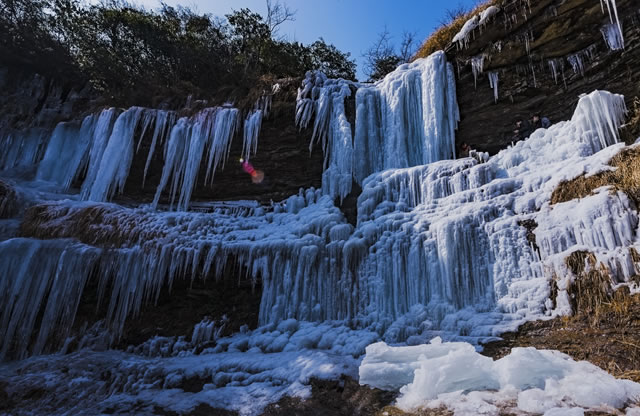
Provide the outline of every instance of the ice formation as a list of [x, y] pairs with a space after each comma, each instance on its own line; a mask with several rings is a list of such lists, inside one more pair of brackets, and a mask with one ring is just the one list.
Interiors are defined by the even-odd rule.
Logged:
[[617, 25], [612, 23], [610, 23], [605, 25], [600, 29], [604, 39], [608, 46], [611, 51], [614, 51], [624, 49], [624, 40], [622, 36], [622, 33]]
[[[177, 120], [176, 112], [133, 107], [123, 112], [112, 108], [87, 116], [80, 125], [72, 123], [60, 123], [49, 136], [41, 132], [28, 137], [8, 135], [0, 142], [0, 146], [5, 152], [4, 157], [0, 158], [0, 169], [11, 170], [16, 168], [37, 166], [36, 179], [58, 185], [65, 192], [77, 181], [82, 181], [80, 195], [82, 199], [100, 202], [107, 201], [123, 191], [134, 156], [139, 153], [144, 137], [150, 137], [150, 144], [146, 159], [142, 182], [144, 186], [150, 166], [158, 147], [162, 147], [164, 166], [161, 181], [157, 189], [153, 205], [157, 205], [168, 184], [171, 204], [181, 210], [187, 209], [198, 172], [206, 166], [205, 183], [212, 184], [215, 170], [223, 168], [229, 152], [231, 142], [238, 128], [238, 110], [231, 107], [218, 107], [206, 108], [191, 117], [184, 117]], [[262, 117], [268, 113], [271, 103], [270, 98], [262, 97], [245, 122], [244, 154], [255, 153]]]
[[494, 97], [494, 102], [496, 102], [497, 104], [498, 98], [498, 93], [499, 77], [499, 73], [497, 72], [489, 72], [488, 75], [490, 87], [493, 89]]
[[[243, 267], [256, 279], [262, 279], [263, 289], [259, 320], [262, 325], [293, 319], [304, 321], [353, 321], [391, 342], [423, 339], [437, 331], [479, 339], [513, 328], [527, 319], [553, 313], [546, 302], [549, 294], [547, 269], [555, 267], [557, 255], [567, 255], [567, 250], [585, 245], [606, 261], [608, 254], [636, 244], [628, 232], [637, 228], [638, 216], [623, 199], [617, 215], [601, 207], [612, 206], [622, 197], [605, 193], [583, 202], [594, 209], [570, 211], [579, 222], [559, 221], [549, 228], [545, 224], [564, 211], [567, 204], [547, 205], [552, 190], [561, 181], [601, 167], [621, 146], [614, 146], [625, 109], [623, 97], [598, 91], [581, 98], [571, 121], [536, 131], [528, 140], [520, 142], [483, 163], [473, 158], [437, 162], [403, 169], [390, 169], [367, 176], [359, 199], [357, 228], [350, 226], [325, 192], [308, 190], [266, 210], [258, 206], [241, 211], [219, 207], [214, 214], [164, 213], [99, 204], [55, 203], [48, 206], [39, 226], [61, 236], [74, 235], [75, 223], [87, 212], [100, 211], [100, 221], [85, 232], [93, 244], [113, 248], [95, 249], [63, 239], [47, 259], [29, 255], [49, 244], [38, 240], [9, 240], [0, 262], [6, 273], [0, 274], [0, 284], [8, 288], [27, 284], [28, 290], [14, 290], [19, 295], [3, 300], [5, 311], [36, 310], [34, 303], [58, 286], [80, 288], [93, 272], [100, 276], [101, 286], [110, 288], [107, 324], [117, 338], [126, 319], [139, 311], [142, 305], [155, 299], [161, 287], [173, 278], [218, 275], [228, 261]], [[4, 348], [17, 337], [16, 324], [31, 326], [27, 318], [6, 311], [3, 341]], [[540, 253], [533, 249], [520, 222], [531, 218], [539, 224]], [[28, 286], [32, 278], [45, 283], [70, 266], [75, 271], [56, 278], [56, 285]], [[636, 264], [624, 269], [607, 262], [610, 269], [621, 269], [619, 280], [624, 283], [632, 274]], [[45, 322], [61, 324], [60, 311], [54, 308], [45, 312]], [[24, 356], [26, 346], [20, 343], [19, 355]], [[63, 327], [74, 315], [67, 312]], [[223, 109], [214, 113], [229, 116]], [[32, 259], [16, 267], [25, 258]], [[168, 153], [174, 139], [169, 140]]]
[[472, 33], [474, 29], [478, 27], [480, 19], [479, 19], [478, 15], [474, 15], [473, 17], [466, 21], [461, 30], [456, 34], [452, 40], [452, 43], [457, 43], [459, 50], [467, 47]]
[[160, 182], [156, 191], [152, 206], [156, 208], [163, 192], [171, 180], [170, 191], [170, 203], [172, 207], [177, 200], [177, 210], [184, 210], [188, 208], [192, 192], [196, 184], [197, 177], [204, 157], [206, 157], [206, 174], [204, 184], [212, 184], [216, 169], [223, 167], [228, 156], [232, 139], [238, 123], [238, 110], [234, 108], [218, 107], [203, 109], [191, 118], [181, 117], [172, 129], [166, 146], [165, 161]]
[[[459, 115], [456, 98], [453, 68], [442, 51], [402, 66], [375, 84], [358, 86], [347, 81], [326, 79], [323, 74], [309, 72], [298, 95], [296, 121], [301, 128], [307, 127], [314, 118], [312, 143], [320, 141], [325, 154], [325, 171], [323, 175], [323, 190], [330, 195], [343, 198], [350, 192], [353, 180], [360, 183], [370, 174], [384, 169], [410, 167], [453, 157], [455, 153], [455, 132]], [[356, 96], [355, 135], [345, 112], [344, 102], [353, 92], [357, 88]]]
[[482, 74], [484, 70], [484, 62], [486, 58], [486, 55], [482, 54], [481, 55], [475, 56], [471, 58], [472, 74], [473, 72], [474, 80], [474, 86], [477, 87], [477, 82], [478, 76]]
[[[119, 339], [126, 321], [158, 298], [161, 289], [177, 279], [221, 278], [227, 264], [263, 284], [258, 329], [217, 339], [220, 322], [201, 321], [190, 340], [155, 338], [127, 353], [82, 351], [50, 361], [37, 358], [1, 368], [0, 379], [17, 389], [46, 379], [52, 373], [99, 401], [159, 403], [177, 411], [190, 411], [201, 401], [220, 399], [220, 405], [250, 413], [248, 405], [276, 400], [283, 394], [309, 394], [308, 379], [313, 374], [334, 377], [377, 340], [422, 344], [437, 335], [476, 343], [517, 327], [522, 322], [569, 312], [568, 291], [573, 279], [563, 260], [575, 250], [589, 250], [611, 273], [617, 285], [627, 284], [640, 270], [631, 250], [638, 250], [638, 215], [626, 195], [603, 189], [581, 200], [550, 205], [550, 194], [562, 181], [610, 168], [606, 163], [625, 146], [616, 142], [625, 111], [623, 96], [597, 91], [580, 98], [572, 119], [541, 130], [490, 158], [481, 155], [452, 161], [458, 117], [453, 69], [442, 52], [402, 67], [374, 85], [360, 85], [309, 72], [298, 95], [296, 122], [301, 128], [313, 125], [313, 144], [321, 143], [326, 156], [322, 190], [306, 189], [282, 202], [264, 206], [246, 203], [210, 205], [209, 212], [159, 212], [150, 207], [127, 208], [107, 203], [68, 200], [38, 205], [37, 233], [53, 239], [13, 238], [0, 242], [0, 358], [13, 359], [68, 348], [81, 296], [89, 283], [97, 287], [106, 335], [94, 336], [107, 346]], [[153, 136], [146, 164], [163, 148], [164, 167], [154, 206], [166, 188], [178, 209], [187, 210], [200, 167], [206, 166], [205, 184], [211, 183], [215, 171], [225, 163], [233, 134], [240, 128], [238, 109], [227, 107], [208, 108], [190, 117], [133, 107], [123, 112], [111, 109], [89, 116], [81, 126], [60, 125], [43, 148], [28, 143], [26, 151], [19, 153], [13, 141], [3, 141], [13, 156], [2, 163], [15, 167], [39, 153], [44, 157], [37, 176], [64, 189], [85, 175], [80, 196], [104, 202], [123, 187], [133, 157], [144, 135]], [[362, 185], [356, 225], [349, 224], [334, 201], [349, 194], [353, 180]], [[114, 378], [104, 382], [97, 370], [83, 375], [73, 361], [93, 360], [97, 369], [117, 363]], [[190, 395], [179, 388], [183, 376], [196, 374], [212, 381], [200, 393]], [[557, 305], [549, 301], [549, 280], [559, 275]], [[202, 355], [196, 355], [196, 345], [216, 338], [216, 346]], [[344, 101], [355, 93], [355, 127]], [[466, 345], [458, 351], [465, 363], [476, 360]], [[26, 368], [39, 374], [27, 381], [19, 375]], [[552, 402], [558, 398], [545, 389], [534, 390]], [[240, 394], [242, 403], [229, 403], [232, 393]], [[538, 225], [533, 231], [521, 225], [524, 221]], [[245, 138], [245, 152], [257, 142]], [[68, 376], [55, 366], [72, 367]]]
[[[609, 17], [611, 25], [614, 25], [615, 30], [617, 30], [617, 35], [610, 34], [605, 35], [605, 39], [613, 51], [615, 49], [611, 47], [613, 43], [620, 48], [617, 49], [624, 49], [624, 35], [621, 23], [619, 18], [617, 9], [616, 0], [600, 0], [601, 8], [604, 14], [604, 6], [606, 5], [607, 10]], [[610, 39], [607, 39], [607, 36], [610, 36]], [[616, 40], [609, 40], [614, 39]]]
[[488, 23], [488, 21], [500, 11], [500, 7], [493, 5], [482, 11], [480, 15], [479, 26], [483, 27], [484, 26]]
[[593, 364], [583, 361], [577, 362], [561, 352], [528, 348], [514, 348], [510, 354], [496, 361], [477, 353], [472, 345], [460, 342], [444, 343], [437, 337], [430, 344], [402, 347], [391, 347], [383, 342], [370, 345], [359, 369], [360, 383], [388, 390], [399, 390], [401, 394], [397, 401], [397, 406], [406, 411], [445, 406], [457, 415], [518, 413], [527, 412], [535, 414], [556, 415], [584, 414], [584, 410], [622, 409], [640, 394], [640, 384], [627, 380], [618, 380]]

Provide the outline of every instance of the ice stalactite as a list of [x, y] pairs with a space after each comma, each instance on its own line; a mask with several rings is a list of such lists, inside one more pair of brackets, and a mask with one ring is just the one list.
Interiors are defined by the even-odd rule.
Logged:
[[100, 165], [116, 119], [118, 115], [116, 108], [110, 108], [102, 111], [98, 117], [93, 131], [92, 142], [88, 156], [88, 163], [86, 175], [81, 190], [81, 196], [84, 200], [88, 198], [92, 185], [95, 181], [99, 173]]
[[609, 16], [610, 22], [614, 27], [607, 30], [617, 30], [617, 36], [611, 33], [605, 34], [605, 39], [609, 45], [612, 50], [618, 50], [611, 47], [613, 41], [606, 39], [609, 35], [609, 39], [615, 39], [614, 44], [620, 49], [624, 49], [624, 35], [622, 27], [618, 14], [616, 0], [600, 0], [601, 8], [604, 14], [604, 5], [606, 4], [607, 11]]
[[216, 169], [223, 167], [228, 155], [232, 139], [236, 131], [238, 120], [238, 110], [234, 108], [222, 107], [216, 107], [203, 110], [191, 118], [180, 118], [171, 130], [165, 153], [165, 161], [160, 182], [156, 191], [153, 203], [154, 208], [158, 205], [161, 195], [171, 180], [169, 194], [172, 207], [176, 201], [178, 210], [187, 210], [203, 157], [206, 157], [206, 169], [205, 184], [212, 184]]
[[302, 128], [307, 127], [314, 118], [313, 133], [310, 145], [310, 151], [315, 143], [320, 142], [324, 153], [323, 191], [333, 196], [343, 198], [350, 192], [353, 179], [353, 141], [351, 124], [347, 119], [345, 108], [345, 100], [352, 95], [352, 89], [357, 88], [357, 84], [349, 81], [329, 79], [323, 74], [318, 72], [308, 72], [303, 83], [303, 87], [299, 90], [296, 111], [296, 124]]
[[484, 69], [484, 63], [486, 56], [482, 54], [471, 58], [472, 74], [473, 72], [474, 80], [474, 85], [477, 89], [477, 80], [479, 76], [483, 73]]
[[[84, 287], [93, 266], [97, 262], [99, 250], [68, 240], [46, 240], [14, 239], [0, 243], [0, 319], [0, 360], [8, 358], [23, 358], [30, 354], [35, 355], [51, 351], [46, 348], [56, 344], [49, 338], [57, 337], [58, 342], [63, 341], [70, 332]], [[41, 313], [39, 328], [36, 326]], [[33, 334], [37, 334], [36, 338], [32, 339]]]
[[257, 152], [258, 140], [263, 117], [263, 113], [262, 110], [254, 110], [245, 118], [244, 127], [242, 156], [245, 160], [249, 160], [251, 156]]
[[[162, 145], [171, 128], [175, 123], [176, 113], [162, 110], [158, 110], [155, 115], [155, 121], [152, 140], [145, 164], [142, 185], [144, 187], [149, 168], [157, 146]], [[142, 140], [142, 136], [138, 146], [138, 151]]]
[[624, 49], [624, 40], [621, 35], [621, 32], [616, 24], [611, 23], [605, 25], [600, 29], [604, 39], [608, 46], [611, 51], [614, 51]]
[[11, 131], [0, 137], [0, 171], [9, 170], [15, 168], [24, 168], [31, 167], [37, 163], [42, 157], [45, 151], [50, 132], [44, 129], [33, 128], [23, 132]]
[[560, 59], [552, 59], [548, 60], [548, 64], [556, 85], [558, 84], [558, 80], [560, 75], [562, 76], [563, 83], [566, 89], [566, 80], [564, 72], [565, 65], [564, 61], [561, 57]]
[[140, 107], [132, 107], [119, 115], [115, 122], [108, 141], [105, 147], [94, 179], [92, 183], [87, 185], [88, 192], [87, 199], [94, 201], [107, 201], [115, 195], [122, 192], [133, 160], [134, 152], [134, 145], [136, 129], [143, 113], [144, 109]]
[[258, 140], [263, 119], [267, 118], [270, 112], [274, 95], [280, 90], [280, 85], [275, 83], [272, 87], [271, 92], [260, 97], [256, 102], [253, 109], [248, 114], [245, 119], [244, 124], [243, 143], [242, 156], [245, 160], [249, 160], [251, 156], [257, 153]]
[[498, 94], [499, 76], [498, 72], [489, 72], [488, 75], [490, 87], [491, 88], [493, 89], [494, 97], [494, 102], [497, 103], [498, 99]]

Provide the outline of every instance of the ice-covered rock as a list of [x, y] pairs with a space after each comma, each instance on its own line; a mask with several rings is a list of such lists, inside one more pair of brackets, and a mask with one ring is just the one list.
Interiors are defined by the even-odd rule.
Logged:
[[505, 410], [541, 414], [572, 414], [583, 409], [623, 408], [640, 393], [640, 384], [625, 380], [618, 380], [593, 364], [583, 361], [577, 362], [559, 351], [538, 350], [534, 348], [514, 348], [509, 355], [495, 361], [478, 353], [472, 345], [465, 343], [443, 343], [434, 341], [430, 344], [411, 347], [391, 347], [382, 342], [368, 346], [359, 370], [360, 383], [387, 390], [399, 390], [401, 394], [397, 400], [397, 406], [406, 411], [444, 406], [454, 411], [455, 415], [487, 414], [496, 415]]

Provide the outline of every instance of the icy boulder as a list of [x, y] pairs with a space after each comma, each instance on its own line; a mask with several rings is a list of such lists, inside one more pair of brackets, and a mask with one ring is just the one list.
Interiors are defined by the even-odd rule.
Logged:
[[399, 390], [401, 394], [397, 401], [397, 406], [406, 411], [444, 406], [454, 411], [455, 415], [485, 414], [500, 414], [501, 409], [510, 412], [529, 412], [539, 414], [572, 414], [583, 409], [594, 409], [605, 407], [621, 409], [640, 394], [640, 384], [625, 380], [619, 380], [592, 364], [584, 361], [577, 362], [561, 352], [528, 348], [514, 348], [509, 355], [496, 361], [477, 353], [472, 345], [460, 342], [443, 344], [437, 339], [430, 344], [411, 347], [391, 347], [382, 342], [370, 345], [360, 367], [360, 383], [387, 390]]

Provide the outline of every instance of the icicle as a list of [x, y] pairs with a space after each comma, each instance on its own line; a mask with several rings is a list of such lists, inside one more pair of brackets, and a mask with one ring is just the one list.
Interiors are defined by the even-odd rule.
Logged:
[[111, 109], [103, 110], [98, 117], [92, 139], [88, 157], [88, 162], [87, 173], [81, 189], [81, 198], [88, 199], [91, 188], [99, 173], [100, 165], [112, 131], [114, 123], [118, 114], [116, 109], [112, 108]]
[[94, 201], [105, 201], [109, 199], [114, 195], [123, 191], [124, 187], [134, 155], [134, 137], [138, 123], [143, 113], [144, 109], [139, 107], [132, 107], [120, 115], [115, 122], [112, 131], [101, 158], [99, 165], [92, 183], [87, 183], [88, 195], [87, 199]]
[[499, 76], [498, 72], [489, 72], [488, 75], [490, 87], [493, 89], [494, 95], [494, 100], [496, 104], [498, 100], [498, 90]]
[[247, 117], [244, 124], [244, 139], [243, 143], [242, 156], [245, 160], [249, 160], [251, 155], [256, 153], [257, 149], [258, 141], [263, 115], [263, 110], [253, 110]]
[[238, 110], [234, 108], [215, 107], [202, 110], [191, 119], [181, 118], [171, 131], [167, 147], [165, 162], [161, 179], [156, 192], [152, 206], [156, 208], [163, 191], [172, 177], [170, 192], [172, 206], [178, 196], [177, 210], [187, 210], [205, 152], [208, 148], [205, 184], [211, 184], [216, 170], [223, 167], [229, 152], [232, 138], [236, 128]]
[[57, 125], [50, 139], [43, 160], [40, 162], [36, 176], [37, 180], [42, 180], [54, 182], [61, 186], [65, 191], [69, 188], [74, 179], [78, 177], [82, 168], [86, 167], [86, 163], [95, 127], [97, 117], [90, 115], [84, 119], [80, 128], [70, 123], [61, 123]]
[[584, 67], [582, 55], [579, 53], [571, 55], [567, 57], [567, 59], [574, 72], [574, 74], [579, 74], [584, 77]]
[[142, 186], [144, 187], [147, 174], [157, 146], [158, 142], [162, 143], [169, 131], [169, 126], [175, 124], [175, 113], [166, 111], [159, 110], [156, 114], [153, 136], [149, 151], [145, 165], [143, 176]]
[[484, 65], [484, 61], [486, 57], [484, 54], [480, 54], [482, 55], [475, 56], [471, 58], [472, 74], [473, 72], [474, 80], [474, 85], [477, 89], [477, 79], [479, 75], [483, 73]]
[[[624, 49], [624, 35], [621, 23], [619, 19], [617, 8], [616, 0], [600, 0], [601, 8], [604, 14], [604, 8], [603, 3], [606, 3], [607, 10], [610, 20], [610, 22], [613, 26], [615, 23], [615, 28], [617, 29], [618, 35], [607, 34], [610, 38], [615, 39], [615, 45], [620, 47], [617, 49]], [[605, 39], [609, 45], [612, 50], [618, 50], [612, 48], [609, 40], [605, 35]]]
[[604, 39], [608, 46], [611, 51], [614, 51], [624, 49], [624, 41], [618, 28], [615, 24], [606, 24], [600, 29]]

